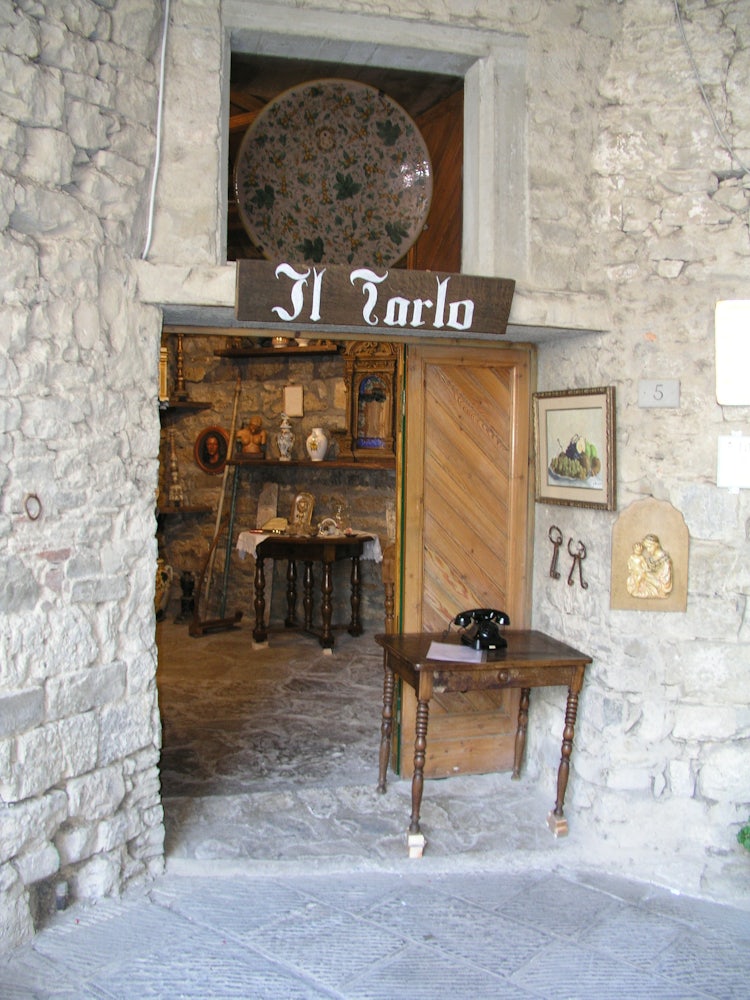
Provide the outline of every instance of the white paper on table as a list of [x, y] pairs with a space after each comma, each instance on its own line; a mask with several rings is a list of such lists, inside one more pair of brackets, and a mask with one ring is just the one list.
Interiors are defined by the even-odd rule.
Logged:
[[484, 658], [484, 650], [476, 650], [468, 646], [432, 641], [427, 653], [427, 659], [434, 659], [443, 661], [464, 662], [483, 662]]
[[[241, 531], [238, 536], [236, 546], [240, 559], [244, 559], [248, 555], [255, 557], [255, 552], [258, 545], [268, 537], [285, 537], [271, 535], [255, 529]], [[382, 562], [382, 550], [379, 538], [376, 536], [364, 543], [363, 548], [362, 559], [378, 562]], [[352, 531], [351, 536], [352, 540], [356, 540], [358, 535], [368, 533]]]
[[258, 545], [267, 538], [272, 536], [266, 533], [246, 530], [239, 533], [236, 546], [240, 559], [244, 559], [248, 555], [255, 557], [255, 552]]
[[362, 559], [378, 562], [378, 563], [382, 562], [382, 550], [379, 538], [376, 535], [372, 540], [364, 543], [363, 550]]

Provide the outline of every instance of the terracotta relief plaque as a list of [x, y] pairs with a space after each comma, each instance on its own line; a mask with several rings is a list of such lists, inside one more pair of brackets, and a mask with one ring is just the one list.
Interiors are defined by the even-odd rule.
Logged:
[[689, 533], [681, 513], [667, 502], [649, 498], [632, 504], [621, 513], [614, 526], [612, 536], [611, 605], [612, 609], [647, 611], [685, 611], [687, 603], [687, 577], [689, 546]]

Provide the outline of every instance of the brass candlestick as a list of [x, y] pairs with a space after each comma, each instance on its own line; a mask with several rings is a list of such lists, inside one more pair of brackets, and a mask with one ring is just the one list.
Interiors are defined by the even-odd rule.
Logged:
[[184, 370], [183, 345], [183, 333], [178, 333], [177, 352], [176, 381], [176, 398], [180, 401], [185, 401], [189, 398], [185, 387]]

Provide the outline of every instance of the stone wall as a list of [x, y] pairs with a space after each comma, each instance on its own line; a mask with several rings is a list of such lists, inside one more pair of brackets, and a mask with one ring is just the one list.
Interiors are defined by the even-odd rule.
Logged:
[[[615, 611], [609, 608], [610, 538], [617, 513], [537, 504], [534, 546], [533, 623], [587, 651], [594, 657], [581, 702], [569, 795], [577, 829], [611, 849], [612, 865], [692, 891], [739, 894], [738, 872], [747, 862], [734, 837], [750, 811], [744, 759], [748, 749], [748, 567], [750, 514], [746, 491], [734, 496], [715, 487], [717, 436], [748, 427], [748, 408], [719, 408], [714, 391], [713, 307], [721, 297], [748, 297], [748, 172], [732, 160], [714, 130], [669, 0], [571, 0], [529, 4], [492, 0], [445, 4], [441, 0], [393, 5], [363, 0], [297, 0], [269, 5], [225, 0], [224, 15], [269, 24], [278, 35], [304, 30], [323, 39], [364, 38], [363, 17], [370, 17], [380, 41], [391, 23], [393, 48], [411, 47], [404, 60], [421, 58], [411, 26], [417, 21], [458, 34], [477, 32], [476, 59], [491, 58], [492, 34], [506, 43], [516, 37], [526, 71], [525, 120], [514, 134], [526, 141], [527, 189], [518, 201], [528, 206], [527, 243], [521, 251], [511, 323], [551, 330], [539, 345], [538, 389], [551, 390], [613, 385], [617, 393], [617, 509], [646, 496], [668, 501], [682, 513], [691, 533], [686, 613]], [[685, 30], [719, 120], [746, 165], [750, 159], [749, 53], [744, 0], [681, 0]], [[140, 286], [151, 299], [171, 301], [176, 281], [184, 282], [185, 302], [231, 303], [232, 276], [221, 273], [220, 258], [194, 268], [182, 231], [173, 243], [165, 220], [157, 258], [186, 266], [139, 273]], [[533, 699], [528, 771], [550, 784], [559, 750], [559, 691]], [[587, 546], [586, 590], [550, 579], [550, 523]], [[638, 408], [638, 380], [679, 378], [681, 406], [671, 411]], [[213, 127], [221, 97], [219, 83], [204, 93], [206, 131]], [[483, 191], [471, 189], [476, 177], [488, 176], [486, 163], [464, 176], [470, 203], [482, 205]], [[179, 186], [165, 177], [165, 205], [179, 217]], [[493, 264], [480, 247], [471, 262], [481, 272]], [[474, 80], [481, 91], [498, 84], [485, 69]], [[554, 332], [588, 328], [604, 332], [579, 336]], [[496, 109], [495, 123], [516, 107]], [[219, 188], [215, 177], [203, 187]]]
[[153, 594], [156, 551], [153, 500], [157, 484], [159, 425], [156, 401], [160, 315], [136, 302], [127, 261], [140, 252], [145, 237], [143, 192], [147, 190], [154, 149], [159, 6], [149, 0], [73, 0], [65, 4], [0, 4], [0, 398], [0, 538], [0, 949], [27, 937], [54, 905], [56, 890], [74, 899], [117, 892], [128, 880], [151, 875], [162, 867], [163, 831], [158, 772], [160, 728], [156, 698]]
[[[750, 621], [750, 500], [747, 490], [735, 495], [716, 487], [717, 436], [748, 429], [749, 408], [717, 406], [714, 382], [713, 310], [717, 299], [748, 297], [750, 174], [723, 148], [701, 95], [670, 3], [629, 0], [621, 5], [604, 64], [589, 89], [572, 82], [578, 68], [567, 45], [567, 69], [555, 76], [560, 128], [532, 136], [532, 195], [537, 219], [549, 201], [549, 163], [575, 165], [576, 181], [586, 194], [585, 216], [568, 217], [566, 196], [559, 199], [560, 223], [573, 225], [567, 238], [561, 229], [552, 239], [586, 243], [586, 268], [572, 279], [605, 290], [612, 321], [607, 333], [560, 347], [549, 343], [540, 353], [539, 379], [542, 390], [614, 384], [617, 394], [617, 510], [648, 496], [669, 502], [683, 514], [690, 534], [687, 610], [682, 614], [611, 610], [609, 604], [611, 533], [617, 514], [537, 505], [534, 624], [590, 652], [595, 658], [581, 701], [570, 800], [577, 819], [601, 832], [627, 867], [694, 892], [727, 892], [748, 900], [747, 859], [735, 838], [750, 809], [747, 756], [750, 745]], [[746, 3], [723, 0], [719, 3], [683, 2], [685, 31], [713, 109], [746, 168], [750, 163], [750, 37]], [[551, 523], [587, 545], [587, 590], [548, 577], [551, 548], [547, 533]], [[638, 380], [668, 378], [680, 381], [680, 408], [652, 409], [638, 407]], [[559, 711], [549, 700], [529, 732], [549, 731]], [[580, 121], [591, 141], [588, 162], [581, 162], [578, 138], [566, 123]], [[541, 764], [555, 740], [532, 735], [533, 751]], [[602, 27], [605, 5], [589, 4], [585, 21]], [[534, 258], [542, 261], [542, 245], [551, 233], [535, 228]], [[540, 105], [545, 81], [531, 81], [532, 107]]]
[[[28, 1], [0, 6], [0, 263], [2, 361], [0, 650], [0, 925], [4, 947], [31, 933], [60, 881], [75, 895], [102, 895], [162, 864], [153, 606], [159, 422], [155, 403], [160, 327], [158, 311], [138, 303], [164, 301], [159, 283], [168, 271], [189, 302], [232, 305], [233, 279], [220, 257], [222, 36], [219, 0], [174, 0], [168, 61], [163, 158], [153, 239], [166, 269], [144, 272], [134, 265], [146, 239], [145, 205], [154, 150], [160, 5], [153, 0], [75, 0], [59, 6]], [[422, 0], [397, 5], [349, 0], [290, 0], [267, 4], [226, 0], [223, 8], [271, 15], [291, 35], [301, 14], [328, 12], [331, 37], [348, 38], [350, 16], [371, 15], [391, 31], [394, 50], [409, 45], [403, 27], [429, 21], [451, 32], [490, 37], [525, 40], [526, 114], [528, 227], [511, 320], [581, 329], [603, 316], [602, 335], [546, 339], [539, 347], [540, 390], [610, 385], [617, 387], [618, 508], [651, 495], [681, 510], [691, 535], [687, 612], [666, 614], [609, 609], [610, 539], [616, 513], [536, 505], [533, 624], [587, 650], [594, 658], [581, 701], [568, 803], [572, 837], [587, 834], [610, 848], [613, 867], [667, 882], [679, 889], [741, 897], [747, 862], [734, 838], [750, 809], [747, 781], [750, 511], [747, 491], [734, 495], [715, 487], [717, 435], [748, 428], [749, 409], [715, 404], [712, 312], [720, 297], [747, 297], [749, 180], [715, 135], [668, 0], [577, 0], [524, 4], [508, 0]], [[750, 159], [750, 53], [745, 0], [681, 0], [687, 34], [718, 117], [745, 165]], [[559, 749], [560, 699], [554, 693], [533, 699], [528, 772], [549, 783]], [[551, 519], [567, 537], [585, 541], [587, 591], [549, 579]], [[637, 407], [637, 380], [668, 377], [681, 380], [680, 409], [656, 411]], [[478, 88], [497, 86], [489, 74], [479, 75]]]

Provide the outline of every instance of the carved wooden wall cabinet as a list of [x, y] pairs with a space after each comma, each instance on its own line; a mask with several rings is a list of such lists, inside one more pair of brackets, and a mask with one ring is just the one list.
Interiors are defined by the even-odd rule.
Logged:
[[361, 341], [352, 341], [345, 344], [343, 349], [348, 421], [346, 441], [343, 446], [350, 449], [354, 459], [366, 461], [370, 459], [395, 456], [396, 380], [400, 349], [398, 344]]

